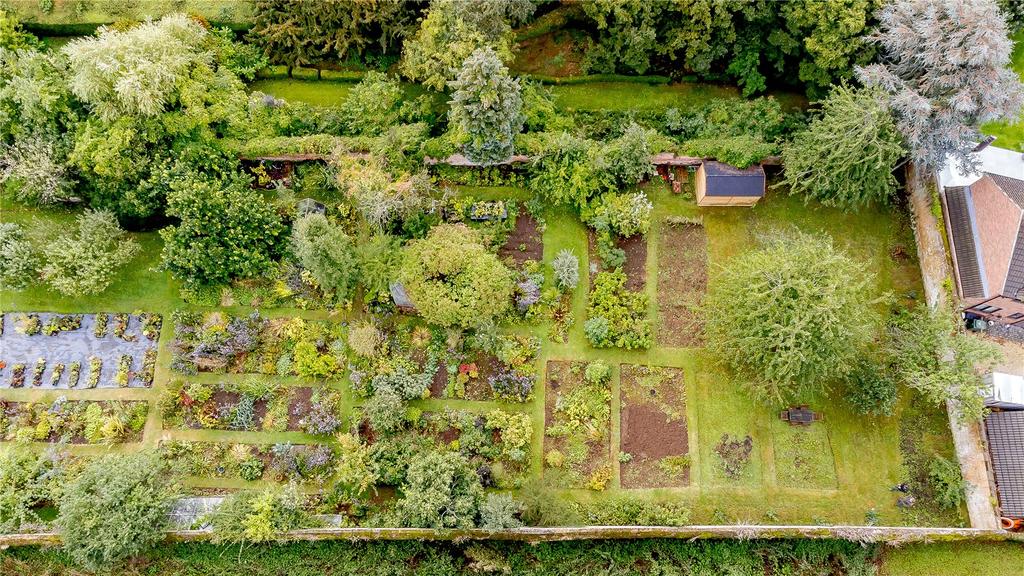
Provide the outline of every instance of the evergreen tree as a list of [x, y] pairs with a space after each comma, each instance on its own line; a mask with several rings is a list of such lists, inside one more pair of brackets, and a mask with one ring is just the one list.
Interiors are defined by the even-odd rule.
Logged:
[[456, 79], [448, 84], [454, 89], [450, 114], [451, 120], [469, 138], [464, 148], [465, 155], [472, 161], [482, 164], [493, 164], [505, 161], [514, 153], [514, 138], [521, 131], [524, 120], [519, 82], [511, 77], [496, 53], [491, 48], [482, 48], [477, 50], [465, 60]]

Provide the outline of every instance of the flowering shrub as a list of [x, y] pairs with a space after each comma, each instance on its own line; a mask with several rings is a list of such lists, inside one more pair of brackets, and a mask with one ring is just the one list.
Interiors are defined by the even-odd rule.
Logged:
[[499, 373], [488, 378], [488, 382], [495, 395], [502, 399], [520, 402], [526, 402], [531, 397], [533, 389], [533, 377], [520, 374], [513, 370], [506, 369]]

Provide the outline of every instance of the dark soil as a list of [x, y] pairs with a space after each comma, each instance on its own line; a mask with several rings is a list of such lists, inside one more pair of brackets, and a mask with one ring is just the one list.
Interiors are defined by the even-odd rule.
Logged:
[[707, 235], [702, 225], [665, 225], [662, 229], [659, 251], [659, 263], [657, 293], [660, 322], [656, 337], [658, 344], [671, 347], [700, 347], [703, 343], [703, 324], [701, 308], [707, 289]]
[[518, 267], [528, 260], [539, 261], [543, 260], [543, 240], [538, 228], [537, 221], [524, 208], [520, 208], [515, 227], [510, 234], [506, 242], [499, 250], [499, 255], [502, 259], [511, 258]]
[[[631, 365], [621, 365], [620, 450], [633, 456], [630, 461], [621, 464], [621, 483], [623, 488], [649, 488], [686, 486], [689, 482], [689, 468], [680, 476], [671, 476], [662, 469], [658, 462], [663, 458], [673, 456], [682, 456], [688, 453], [687, 425], [685, 415], [685, 391], [682, 369], [657, 368], [662, 377], [652, 378], [644, 374], [650, 369]], [[674, 414], [677, 419], [670, 421]]]
[[[462, 361], [458, 365], [476, 363], [478, 378], [471, 378], [465, 385], [465, 392], [464, 399], [478, 401], [489, 401], [494, 399], [494, 394], [488, 380], [490, 376], [497, 374], [502, 369], [502, 363], [493, 355], [488, 354]], [[432, 380], [430, 389], [432, 398], [447, 398], [447, 389], [449, 382], [449, 377], [446, 365], [440, 365]]]
[[[628, 238], [616, 238], [616, 246], [625, 252], [626, 258], [622, 269], [627, 278], [625, 286], [632, 291], [642, 291], [646, 284], [646, 270], [647, 248], [646, 236], [636, 235]], [[600, 258], [595, 233], [588, 230], [589, 261], [600, 271], [606, 269]], [[590, 278], [592, 283], [594, 276], [594, 266], [590, 266]]]
[[308, 387], [303, 387], [292, 390], [288, 411], [288, 431], [299, 431], [303, 428], [300, 423], [303, 417], [309, 410], [311, 406], [311, 397], [313, 393], [313, 389]]
[[[545, 429], [555, 424], [554, 408], [557, 402], [559, 393], [565, 393], [583, 382], [584, 369], [575, 375], [570, 372], [570, 366], [575, 363], [567, 361], [548, 361], [547, 366], [547, 376], [545, 390]], [[602, 442], [587, 441], [589, 452], [582, 464], [572, 469], [579, 481], [569, 485], [561, 477], [564, 471], [551, 469], [545, 464], [544, 473], [550, 483], [569, 488], [582, 488], [593, 473], [601, 467], [609, 463], [610, 453], [610, 438], [607, 434]], [[543, 449], [545, 455], [554, 448], [565, 454], [567, 442], [566, 437], [553, 438], [545, 435]], [[556, 478], [552, 483], [551, 477]], [[585, 364], [578, 362], [574, 364]]]
[[570, 32], [563, 30], [558, 30], [522, 41], [517, 44], [517, 56], [512, 68], [517, 72], [538, 74], [561, 77], [576, 76], [582, 74], [582, 52], [574, 41]]
[[448, 380], [448, 376], [447, 365], [441, 363], [438, 368], [433, 377], [430, 388], [431, 398], [444, 398]]

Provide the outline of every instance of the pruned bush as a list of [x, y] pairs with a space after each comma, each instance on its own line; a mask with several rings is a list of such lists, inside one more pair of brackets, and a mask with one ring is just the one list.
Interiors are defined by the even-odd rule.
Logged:
[[54, 289], [66, 295], [98, 294], [104, 291], [110, 284], [121, 267], [128, 263], [140, 250], [139, 245], [122, 230], [113, 214], [109, 212], [88, 210], [77, 217], [75, 229], [63, 233], [45, 247], [43, 251], [44, 263], [41, 275]]
[[21, 226], [16, 223], [0, 223], [0, 289], [13, 290], [21, 290], [37, 279], [38, 257], [27, 239]]
[[354, 240], [338, 226], [332, 223], [323, 215], [313, 213], [300, 218], [293, 227], [291, 238], [291, 251], [303, 269], [307, 270], [321, 288], [334, 294], [337, 299], [344, 300], [348, 298], [355, 287], [358, 275], [358, 262], [354, 250]]
[[452, 452], [428, 451], [415, 455], [409, 465], [405, 483], [401, 488], [402, 497], [396, 505], [396, 512], [404, 526], [443, 529], [471, 528], [475, 526], [479, 507], [484, 498], [484, 492], [475, 467], [462, 455]]

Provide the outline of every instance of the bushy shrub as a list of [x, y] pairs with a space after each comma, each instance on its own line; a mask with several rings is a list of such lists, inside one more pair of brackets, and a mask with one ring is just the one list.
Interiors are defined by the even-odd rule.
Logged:
[[651, 344], [651, 333], [649, 321], [646, 316], [647, 298], [646, 293], [629, 291], [625, 286], [626, 276], [621, 270], [610, 272], [601, 272], [595, 277], [588, 307], [588, 319], [584, 325], [584, 330], [591, 344], [596, 347], [648, 348]]
[[571, 290], [575, 289], [579, 281], [579, 259], [570, 249], [562, 249], [553, 260], [551, 264], [555, 279], [560, 289], [565, 290]]
[[360, 442], [358, 438], [350, 434], [341, 434], [337, 437], [340, 448], [340, 452], [337, 463], [333, 489], [335, 493], [346, 499], [356, 498], [363, 495], [374, 486], [378, 478], [369, 446]]
[[368, 421], [374, 432], [385, 435], [392, 434], [401, 430], [406, 425], [405, 412], [406, 404], [398, 393], [390, 389], [384, 389], [377, 392], [364, 403], [361, 408], [363, 417]]
[[14, 199], [31, 204], [53, 204], [68, 200], [72, 195], [75, 182], [66, 163], [66, 153], [60, 153], [52, 140], [39, 136], [31, 136], [17, 140], [13, 145], [0, 144], [0, 186], [13, 192]]
[[602, 361], [598, 360], [588, 363], [584, 373], [584, 377], [587, 383], [594, 385], [603, 385], [607, 384], [611, 376], [611, 367]]
[[364, 322], [352, 326], [349, 331], [347, 340], [349, 348], [357, 355], [367, 358], [373, 357], [376, 353], [378, 348], [383, 342], [383, 336], [378, 328], [371, 322]]
[[643, 128], [635, 123], [631, 123], [620, 137], [613, 139], [602, 147], [597, 163], [606, 187], [613, 190], [632, 186], [645, 180], [656, 173], [654, 166], [651, 162], [652, 150], [650, 143], [656, 135], [655, 131]]
[[338, 226], [331, 223], [324, 215], [313, 213], [300, 218], [293, 227], [291, 238], [291, 249], [298, 263], [311, 274], [321, 288], [334, 294], [340, 300], [347, 299], [355, 287], [358, 275], [358, 264], [354, 249], [354, 241]]
[[25, 524], [39, 522], [37, 508], [54, 497], [54, 483], [61, 478], [60, 455], [54, 451], [36, 453], [26, 448], [13, 446], [0, 449], [0, 533], [12, 534]]
[[336, 357], [331, 353], [321, 354], [314, 343], [307, 341], [301, 341], [294, 346], [292, 368], [298, 376], [307, 378], [322, 379], [332, 376], [338, 369], [338, 362]]
[[310, 516], [303, 510], [303, 499], [295, 484], [290, 483], [282, 487], [271, 487], [259, 492], [241, 491], [228, 496], [207, 519], [212, 526], [214, 543], [260, 543], [281, 539], [285, 532], [311, 524]]
[[340, 114], [344, 121], [348, 133], [374, 135], [381, 133], [399, 122], [398, 114], [403, 94], [397, 79], [381, 72], [369, 71], [362, 80], [351, 89], [340, 106]]
[[457, 453], [431, 450], [415, 455], [409, 465], [405, 483], [401, 488], [402, 496], [395, 509], [404, 526], [442, 529], [471, 528], [475, 526], [479, 507], [484, 497], [484, 492], [475, 468], [465, 457]]
[[965, 495], [968, 485], [961, 475], [961, 469], [958, 462], [943, 457], [936, 454], [929, 463], [928, 472], [928, 478], [935, 491], [936, 502], [945, 508], [957, 509], [965, 499]]
[[110, 284], [119, 270], [137, 254], [140, 248], [119, 226], [113, 213], [88, 210], [77, 217], [75, 229], [62, 233], [44, 248], [42, 276], [54, 289], [66, 295], [96, 294], [104, 291]]
[[519, 81], [511, 77], [494, 50], [486, 47], [477, 49], [463, 62], [455, 80], [448, 83], [453, 90], [449, 113], [451, 121], [468, 139], [464, 147], [465, 154], [471, 161], [482, 164], [494, 164], [506, 161], [514, 151], [514, 137], [521, 131], [524, 119], [521, 112], [522, 104]]
[[599, 232], [607, 233], [612, 232], [622, 237], [629, 237], [637, 234], [646, 235], [650, 226], [650, 215], [653, 209], [653, 205], [644, 192], [623, 193], [607, 192], [592, 200], [581, 212], [581, 218], [590, 226]]
[[171, 504], [170, 476], [157, 455], [146, 453], [112, 454], [100, 457], [87, 464], [79, 476], [68, 484], [59, 500], [57, 523], [65, 549], [74, 561], [93, 571], [107, 569], [129, 558], [145, 551], [163, 539]]
[[490, 493], [480, 507], [480, 527], [489, 530], [501, 530], [518, 528], [524, 525], [518, 516], [522, 511], [522, 504], [516, 501], [511, 495], [506, 494]]
[[529, 184], [530, 189], [545, 201], [553, 205], [567, 205], [579, 207], [586, 205], [587, 201], [601, 190], [601, 183], [592, 161], [598, 152], [598, 145], [592, 141], [564, 132], [545, 136], [539, 156], [533, 167], [534, 175]]
[[879, 416], [892, 416], [898, 399], [898, 390], [897, 383], [889, 374], [885, 373], [886, 367], [869, 360], [862, 360], [849, 377], [847, 399], [858, 413]]
[[13, 223], [5, 222], [0, 224], [0, 289], [11, 290], [22, 290], [36, 279], [38, 263], [38, 258], [20, 225]]
[[427, 321], [445, 326], [473, 327], [506, 311], [509, 307], [513, 290], [513, 275], [494, 254], [487, 251], [476, 231], [460, 224], [444, 224], [434, 227], [425, 239], [412, 241], [407, 245], [399, 277], [419, 312]]

